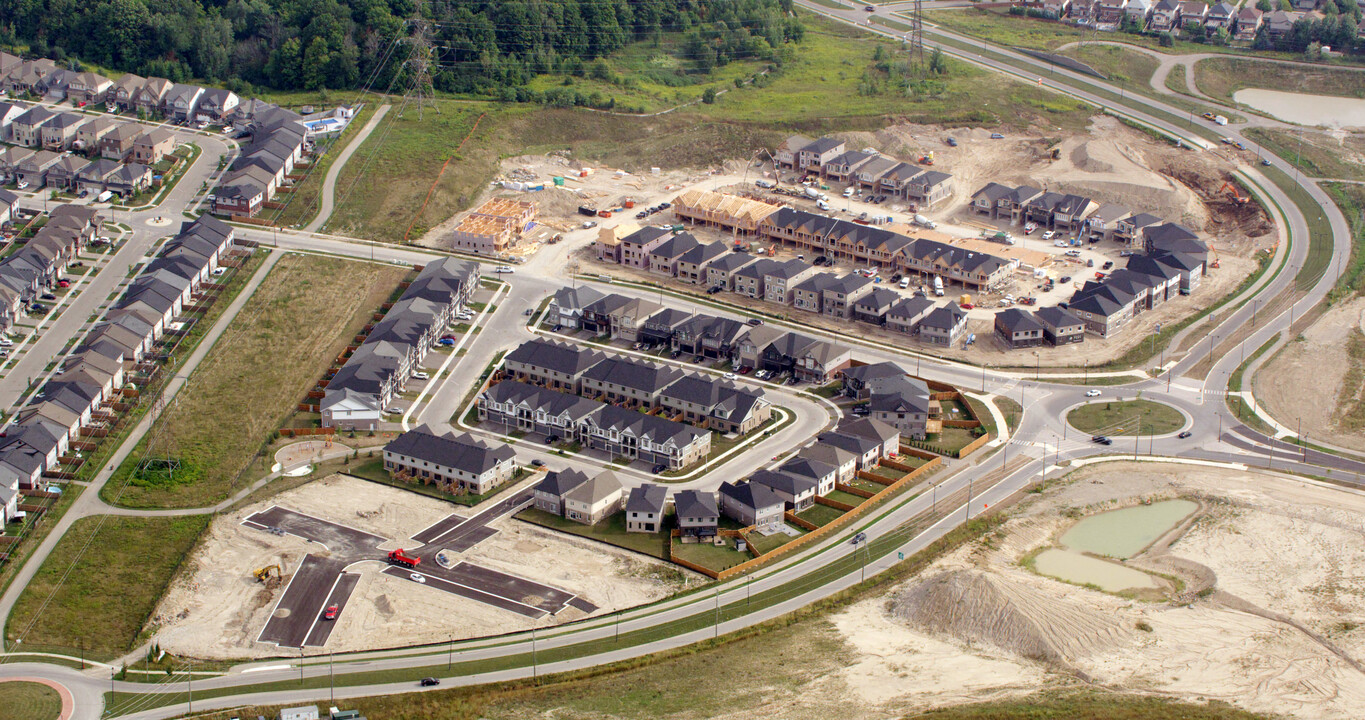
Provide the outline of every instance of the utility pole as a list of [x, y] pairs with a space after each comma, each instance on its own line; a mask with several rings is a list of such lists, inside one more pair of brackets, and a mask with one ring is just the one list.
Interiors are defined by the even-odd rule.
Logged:
[[532, 631], [532, 640], [533, 662], [533, 681], [538, 681], [538, 661], [536, 641], [536, 629], [533, 624]]
[[334, 687], [333, 662], [333, 652], [329, 650], [329, 697], [331, 702], [335, 704]]
[[715, 593], [715, 621], [713, 634], [713, 638], [718, 638], [718, 627], [720, 620], [719, 589], [720, 588], [716, 588]]
[[452, 666], [453, 648], [453, 635], [450, 635], [448, 639], [448, 658], [447, 669], [450, 670]]
[[[409, 60], [404, 65], [411, 75], [412, 80], [408, 94], [415, 102], [421, 121], [424, 109], [428, 104], [438, 115], [440, 111], [435, 102], [431, 68], [433, 61], [433, 50], [430, 37], [430, 28], [425, 19], [415, 17], [409, 21], [413, 29], [411, 40], [413, 52]], [[398, 117], [402, 117], [401, 107]]]

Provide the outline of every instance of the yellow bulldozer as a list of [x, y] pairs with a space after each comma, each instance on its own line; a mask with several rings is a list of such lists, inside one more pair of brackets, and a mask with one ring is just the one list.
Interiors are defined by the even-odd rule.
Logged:
[[280, 565], [276, 564], [257, 569], [253, 571], [253, 575], [257, 581], [266, 585], [268, 589], [273, 589], [279, 585], [282, 579], [282, 569]]

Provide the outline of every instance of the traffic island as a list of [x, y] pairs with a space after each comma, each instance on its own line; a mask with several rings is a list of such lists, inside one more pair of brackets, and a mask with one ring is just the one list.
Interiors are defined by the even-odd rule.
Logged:
[[1186, 425], [1186, 418], [1182, 412], [1171, 406], [1149, 400], [1135, 400], [1091, 402], [1072, 409], [1066, 416], [1066, 421], [1072, 427], [1084, 433], [1097, 436], [1136, 436], [1163, 435], [1178, 431]]

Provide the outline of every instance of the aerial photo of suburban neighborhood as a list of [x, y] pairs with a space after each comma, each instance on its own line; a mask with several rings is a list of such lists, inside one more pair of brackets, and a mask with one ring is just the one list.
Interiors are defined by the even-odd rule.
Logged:
[[0, 720], [702, 720], [1037, 720], [1351, 720], [1365, 716], [1365, 120], [1365, 19], [1356, 0], [470, 0], [466, 2], [247, 0], [0, 0]]

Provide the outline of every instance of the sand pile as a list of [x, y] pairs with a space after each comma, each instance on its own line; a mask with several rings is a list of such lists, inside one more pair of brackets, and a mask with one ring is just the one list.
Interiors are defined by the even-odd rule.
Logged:
[[940, 573], [906, 589], [891, 600], [891, 613], [930, 632], [948, 634], [962, 641], [987, 644], [1024, 657], [1070, 665], [1077, 659], [1114, 648], [1127, 637], [1121, 626], [1092, 609], [1073, 602], [1050, 597], [1002, 577], [977, 570], [962, 569]]

